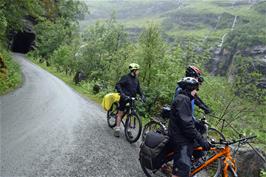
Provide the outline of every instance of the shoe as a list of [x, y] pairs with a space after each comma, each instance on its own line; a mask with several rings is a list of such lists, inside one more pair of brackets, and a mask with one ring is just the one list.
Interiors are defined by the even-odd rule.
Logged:
[[132, 134], [132, 132], [128, 131], [127, 130], [127, 134], [130, 139], [133, 139], [134, 138]]
[[116, 137], [120, 137], [120, 127], [115, 127], [114, 130], [114, 136]]
[[170, 165], [164, 164], [163, 164], [160, 170], [161, 170], [161, 172], [168, 176], [172, 176], [172, 167]]

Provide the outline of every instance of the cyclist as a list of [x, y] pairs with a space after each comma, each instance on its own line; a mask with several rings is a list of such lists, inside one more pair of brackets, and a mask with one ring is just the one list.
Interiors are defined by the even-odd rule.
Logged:
[[209, 150], [210, 144], [204, 139], [199, 131], [195, 127], [195, 122], [193, 119], [191, 103], [197, 93], [197, 91], [199, 88], [199, 82], [194, 78], [190, 77], [186, 77], [178, 82], [180, 87], [182, 88], [179, 93], [175, 98], [171, 106], [171, 117], [169, 123], [168, 129], [168, 133], [170, 138], [169, 142], [171, 147], [175, 149], [174, 162], [173, 166], [172, 177], [189, 177], [191, 165], [191, 159], [194, 145], [194, 141], [197, 141], [204, 149]]
[[138, 79], [140, 66], [139, 65], [135, 63], [131, 63], [129, 66], [130, 73], [121, 77], [121, 78], [117, 83], [115, 87], [115, 88], [120, 94], [121, 98], [120, 98], [118, 110], [116, 122], [116, 127], [114, 127], [114, 135], [117, 137], [121, 136], [120, 135], [120, 126], [121, 120], [125, 110], [126, 103], [129, 101], [130, 97], [136, 97], [136, 94], [139, 94], [141, 97], [143, 101], [145, 101], [145, 97], [142, 92], [141, 89], [140, 84]]
[[[204, 78], [200, 75], [202, 75], [202, 71], [198, 68], [195, 66], [188, 66], [185, 73], [185, 77], [192, 77], [198, 80], [199, 83], [202, 84], [204, 80]], [[192, 110], [194, 113], [194, 106], [195, 104], [200, 108], [207, 114], [211, 112], [210, 108], [200, 99], [198, 95], [197, 96], [196, 94], [195, 99], [193, 99], [191, 103], [192, 105]], [[175, 93], [174, 98], [178, 95], [182, 88], [178, 84], [175, 90]]]

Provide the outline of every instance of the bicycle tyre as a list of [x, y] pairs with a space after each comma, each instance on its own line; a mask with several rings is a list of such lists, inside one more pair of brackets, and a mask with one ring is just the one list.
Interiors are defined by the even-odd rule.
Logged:
[[142, 133], [142, 141], [144, 141], [146, 136], [148, 132], [152, 131], [160, 133], [163, 133], [164, 131], [164, 130], [163, 126], [159, 123], [155, 121], [151, 120], [153, 121], [148, 122], [144, 127]]
[[[135, 143], [139, 138], [141, 134], [142, 128], [142, 122], [138, 115], [136, 114], [130, 114], [129, 116], [128, 114], [126, 119], [125, 126], [125, 134], [127, 141], [131, 143]], [[130, 131], [132, 135], [132, 131], [129, 129], [131, 128], [135, 129], [137, 127], [135, 123], [139, 124], [138, 125], [138, 128], [137, 133], [135, 137], [130, 137], [129, 133]], [[133, 128], [131, 122], [134, 121], [134, 123]]]
[[110, 128], [114, 128], [116, 125], [116, 118], [118, 103], [113, 103], [111, 107], [107, 112], [107, 123]]

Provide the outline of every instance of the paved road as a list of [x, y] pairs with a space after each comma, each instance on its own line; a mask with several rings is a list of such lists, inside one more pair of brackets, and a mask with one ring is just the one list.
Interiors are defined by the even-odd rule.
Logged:
[[26, 60], [23, 54], [14, 54], [14, 58], [20, 63], [24, 76], [24, 83], [22, 87], [11, 93], [5, 96], [0, 97], [0, 128], [1, 156], [0, 155], [1, 170], [0, 177], [37, 176], [95, 176], [118, 176], [125, 177], [130, 176], [135, 177], [140, 176], [144, 176], [138, 161], [138, 145], [134, 144], [129, 144], [123, 136], [118, 139], [112, 136], [112, 131], [107, 125], [105, 118], [105, 113], [100, 106], [91, 101], [86, 100], [57, 78]]

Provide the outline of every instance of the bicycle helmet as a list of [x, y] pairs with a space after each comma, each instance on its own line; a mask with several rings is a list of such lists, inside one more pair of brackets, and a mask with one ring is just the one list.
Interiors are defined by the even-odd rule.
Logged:
[[188, 66], [188, 68], [186, 70], [185, 76], [188, 77], [199, 77], [202, 73], [202, 71], [198, 68], [194, 66]]
[[129, 66], [129, 70], [131, 71], [135, 70], [139, 70], [140, 68], [140, 66], [139, 65], [135, 63], [131, 63]]
[[192, 91], [194, 90], [198, 90], [199, 86], [199, 81], [198, 83], [197, 79], [190, 77], [185, 77], [181, 79], [178, 83], [179, 86], [184, 90]]

